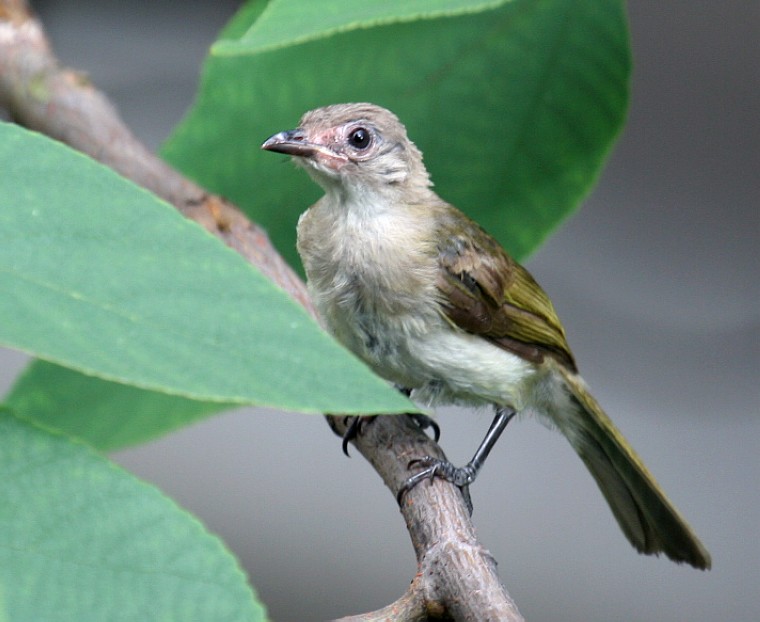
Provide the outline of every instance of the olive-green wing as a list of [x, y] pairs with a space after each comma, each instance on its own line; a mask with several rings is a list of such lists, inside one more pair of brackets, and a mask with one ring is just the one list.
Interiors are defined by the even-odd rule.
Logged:
[[504, 252], [497, 241], [474, 222], [458, 213], [444, 212], [438, 237], [437, 247], [439, 268], [437, 283], [445, 315], [457, 326], [465, 331], [480, 335], [503, 348], [539, 364], [547, 354], [552, 356], [575, 372], [575, 363], [566, 340], [564, 330], [548, 297], [527, 271]]

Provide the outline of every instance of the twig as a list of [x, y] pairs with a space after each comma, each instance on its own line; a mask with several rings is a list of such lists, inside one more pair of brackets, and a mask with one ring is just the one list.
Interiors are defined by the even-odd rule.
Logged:
[[377, 611], [340, 618], [332, 622], [393, 622], [401, 620], [407, 622], [423, 622], [430, 618], [423, 597], [423, 592], [419, 585], [420, 575], [417, 575], [405, 594], [395, 602]]
[[[61, 67], [51, 50], [42, 27], [23, 0], [0, 0], [0, 104], [15, 121], [59, 140], [95, 158], [169, 202], [240, 253], [316, 317], [304, 284], [273, 248], [265, 232], [229, 202], [200, 188], [146, 149], [126, 127], [109, 101], [81, 73]], [[405, 595], [395, 603], [376, 612], [342, 620], [390, 620], [411, 622], [429, 619], [450, 619], [475, 622], [494, 620], [518, 621], [523, 619], [497, 576], [494, 559], [478, 542], [462, 496], [456, 488], [438, 479], [427, 485], [418, 485], [405, 496], [401, 509], [418, 559], [418, 572]], [[443, 456], [439, 447], [405, 416], [381, 416], [366, 425], [354, 443], [395, 495], [408, 475], [407, 466], [410, 459], [424, 455]], [[326, 416], [332, 430], [341, 435], [346, 431], [346, 419], [336, 416]]]

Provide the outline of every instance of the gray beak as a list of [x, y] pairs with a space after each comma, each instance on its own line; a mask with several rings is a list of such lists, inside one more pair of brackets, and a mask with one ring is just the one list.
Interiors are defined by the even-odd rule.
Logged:
[[266, 140], [261, 147], [262, 149], [294, 156], [307, 157], [313, 156], [318, 150], [318, 147], [306, 141], [305, 133], [300, 129], [294, 129], [277, 133]]

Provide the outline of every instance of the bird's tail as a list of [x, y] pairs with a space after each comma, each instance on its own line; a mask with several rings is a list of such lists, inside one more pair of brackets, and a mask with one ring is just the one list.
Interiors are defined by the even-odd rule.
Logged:
[[650, 554], [664, 553], [675, 562], [686, 563], [700, 569], [709, 569], [711, 565], [710, 555], [683, 517], [669, 500], [642, 461], [589, 392], [581, 378], [557, 363], [556, 367], [572, 397], [579, 407], [569, 416], [552, 417], [586, 465], [599, 486], [622, 530], [633, 546], [641, 553]]

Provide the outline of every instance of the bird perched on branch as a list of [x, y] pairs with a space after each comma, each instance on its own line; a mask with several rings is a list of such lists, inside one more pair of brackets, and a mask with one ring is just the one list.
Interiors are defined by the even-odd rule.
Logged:
[[405, 128], [392, 112], [368, 103], [332, 105], [305, 113], [296, 129], [273, 134], [261, 148], [291, 155], [325, 191], [325, 195], [301, 216], [298, 226], [298, 247], [314, 302], [328, 330], [382, 377], [411, 392], [411, 398], [429, 404], [493, 405], [496, 415], [486, 436], [469, 464], [458, 468], [448, 462], [426, 457], [413, 462], [418, 471], [409, 478], [401, 494], [426, 478], [441, 477], [465, 489], [474, 480], [491, 449], [515, 412], [534, 411], [563, 433], [593, 475], [626, 537], [640, 553], [665, 555], [703, 570], [711, 566], [710, 555], [588, 390], [578, 371], [562, 326], [549, 299], [528, 272], [516, 262], [479, 225], [436, 195], [418, 148], [408, 139]]

